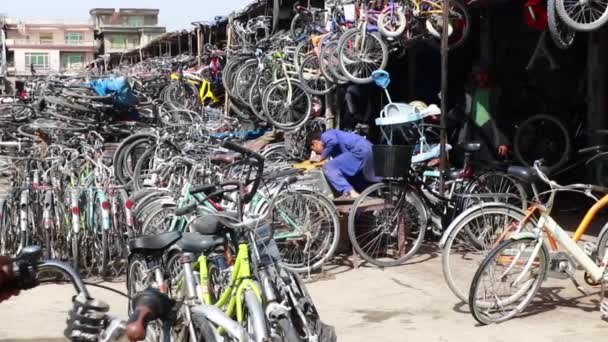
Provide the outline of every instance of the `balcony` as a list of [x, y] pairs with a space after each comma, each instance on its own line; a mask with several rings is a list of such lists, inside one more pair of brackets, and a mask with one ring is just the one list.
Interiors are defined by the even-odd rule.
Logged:
[[96, 51], [99, 46], [99, 43], [95, 41], [79, 41], [75, 40], [53, 41], [47, 41], [20, 39], [7, 39], [6, 44], [7, 48], [20, 48], [43, 49], [70, 50], [68, 51]]

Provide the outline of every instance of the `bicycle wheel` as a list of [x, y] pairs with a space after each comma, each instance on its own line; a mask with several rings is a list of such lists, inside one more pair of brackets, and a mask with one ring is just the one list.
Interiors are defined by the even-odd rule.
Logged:
[[550, 173], [556, 171], [566, 163], [571, 153], [571, 140], [567, 129], [559, 120], [552, 116], [543, 114], [533, 116], [522, 122], [516, 131], [514, 139], [514, 153], [517, 160], [522, 164], [528, 166], [532, 166], [535, 160], [544, 159], [543, 165], [547, 167]]
[[353, 29], [344, 33], [341, 38], [338, 49], [340, 66], [341, 71], [351, 82], [359, 84], [365, 84], [373, 82], [371, 76], [374, 71], [385, 69], [388, 62], [388, 47], [379, 33], [362, 32], [358, 29]]
[[401, 35], [405, 30], [407, 26], [407, 23], [405, 15], [401, 8], [396, 8], [393, 10], [384, 12], [379, 15], [377, 19], [377, 24], [379, 32], [384, 36], [389, 37], [397, 37]]
[[[493, 194], [497, 196], [483, 197], [479, 197], [465, 198], [462, 208], [468, 208], [480, 202], [501, 202], [515, 206], [525, 211], [528, 207], [527, 194], [522, 184], [514, 178], [502, 172], [490, 171], [482, 174], [470, 184], [466, 189], [467, 195], [478, 194], [487, 196]], [[504, 194], [510, 196], [500, 196]]]
[[452, 292], [462, 301], [467, 302], [471, 282], [477, 269], [486, 256], [496, 244], [509, 237], [509, 232], [514, 231], [519, 228], [532, 231], [533, 222], [522, 222], [525, 216], [522, 212], [504, 204], [494, 203], [485, 203], [470, 208], [455, 218], [448, 229], [449, 234], [442, 250], [442, 269], [445, 280]]
[[425, 211], [424, 204], [416, 194], [406, 188], [402, 183], [392, 181], [376, 184], [363, 191], [354, 203], [349, 214], [348, 228], [350, 241], [353, 247], [360, 256], [367, 261], [377, 266], [386, 267], [401, 265], [414, 255], [420, 247], [424, 238], [426, 227]]
[[608, 1], [604, 0], [589, 1], [567, 0], [557, 0], [556, 5], [557, 13], [564, 22], [565, 24], [578, 31], [593, 31], [598, 29], [608, 21]]
[[328, 44], [326, 53], [329, 55], [329, 59], [328, 68], [334, 78], [338, 80], [340, 84], [346, 84], [351, 81], [342, 73], [340, 66], [339, 41], [336, 41]]
[[322, 196], [308, 191], [294, 190], [281, 193], [271, 209], [274, 232], [274, 237], [281, 255], [282, 263], [285, 268], [295, 272], [308, 272], [320, 268], [334, 254], [339, 242], [340, 229], [339, 218], [333, 203]]
[[549, 32], [552, 39], [555, 45], [559, 48], [564, 50], [569, 48], [573, 43], [576, 35], [576, 31], [564, 23], [561, 19], [557, 13], [556, 6], [556, 0], [548, 0], [547, 4], [548, 22]]
[[313, 54], [314, 46], [311, 39], [305, 39], [297, 45], [294, 54], [294, 64], [297, 70], [299, 68], [302, 63], [304, 59]]
[[269, 122], [279, 129], [290, 130], [294, 130], [304, 125], [310, 116], [312, 107], [311, 95], [307, 92], [299, 81], [291, 79], [282, 79], [273, 83], [267, 88], [263, 98], [263, 103], [265, 115]]
[[521, 239], [504, 241], [499, 245], [484, 259], [473, 278], [469, 294], [469, 308], [474, 318], [480, 323], [484, 325], [503, 322], [522, 312], [531, 301], [541, 285], [548, 267], [549, 257], [544, 247], [538, 248], [538, 244], [544, 243], [534, 238], [523, 238]]
[[142, 226], [142, 235], [154, 235], [162, 233], [167, 232], [171, 225], [171, 222], [174, 216], [173, 214], [177, 206], [168, 204], [166, 205], [160, 205], [153, 209], [146, 217]]
[[[453, 49], [459, 47], [465, 43], [470, 33], [471, 20], [469, 11], [466, 5], [459, 1], [455, 0], [450, 0], [449, 29], [448, 48]], [[426, 40], [427, 44], [437, 49], [441, 49], [441, 37], [443, 30], [443, 19], [442, 8], [429, 16], [425, 23], [425, 28], [428, 33], [433, 39]], [[435, 7], [443, 8], [442, 0], [431, 0], [430, 2], [436, 3]]]
[[0, 209], [0, 255], [15, 255], [18, 249], [19, 243], [19, 222], [18, 201], [14, 201], [15, 196], [9, 196], [6, 200], [2, 202]]
[[311, 55], [303, 61], [298, 71], [299, 79], [305, 91], [315, 95], [321, 96], [327, 94], [335, 88], [335, 85], [325, 78], [321, 70], [321, 60], [315, 55]]
[[311, 26], [313, 22], [313, 18], [311, 14], [307, 12], [300, 12], [295, 15], [292, 20], [290, 24], [290, 35], [292, 39], [296, 41], [305, 38], [308, 34], [308, 30], [310, 26]]
[[94, 267], [94, 272], [102, 278], [106, 275], [108, 268], [108, 232], [103, 228], [102, 203], [100, 197], [94, 194], [93, 210], [92, 214], [93, 216], [90, 220], [92, 225], [90, 234], [93, 241], [93, 254], [95, 266]]
[[258, 71], [258, 63], [257, 59], [247, 60], [236, 72], [236, 75], [234, 81], [234, 92], [236, 97], [242, 102], [251, 106], [249, 102], [249, 91], [253, 86], [255, 82]]
[[264, 111], [262, 99], [262, 95], [264, 92], [260, 92], [260, 87], [263, 87], [265, 92], [265, 87], [260, 84], [270, 84], [272, 81], [272, 76], [269, 78], [264, 78], [264, 71], [263, 74], [258, 77], [255, 82], [249, 93], [249, 101], [250, 107], [253, 113], [259, 120], [263, 121], [267, 121], [264, 115]]

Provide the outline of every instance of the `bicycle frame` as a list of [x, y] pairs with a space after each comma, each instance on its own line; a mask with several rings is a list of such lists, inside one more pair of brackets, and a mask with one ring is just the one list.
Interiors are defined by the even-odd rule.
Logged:
[[[199, 271], [199, 282], [201, 291], [197, 291], [198, 300], [207, 305], [212, 305], [219, 308], [224, 308], [228, 317], [236, 317], [236, 320], [240, 323], [244, 322], [245, 318], [244, 311], [244, 303], [243, 299], [245, 291], [250, 290], [255, 294], [258, 299], [262, 302], [262, 292], [256, 281], [252, 280], [252, 272], [249, 257], [249, 247], [248, 243], [241, 243], [239, 245], [229, 284], [214, 304], [208, 289], [209, 284], [208, 259], [207, 255], [200, 255], [192, 266], [192, 270]], [[178, 292], [186, 286], [187, 278], [182, 275], [177, 285]]]
[[[538, 241], [534, 249], [530, 260], [534, 260], [547, 239], [552, 250], [556, 250], [559, 244], [587, 271], [593, 280], [597, 282], [603, 279], [606, 270], [608, 259], [608, 253], [602, 257], [601, 267], [579, 247], [577, 243], [586, 231], [598, 212], [608, 205], [608, 194], [604, 196], [589, 209], [577, 228], [572, 238], [563, 229], [560, 225], [551, 218], [550, 214], [551, 210], [546, 210], [542, 207], [538, 206], [533, 207], [533, 210], [541, 210], [541, 216], [536, 225], [534, 236]], [[516, 239], [526, 237], [530, 237], [530, 233], [519, 233], [511, 238]], [[532, 264], [530, 261], [524, 269], [520, 278], [528, 271]], [[551, 204], [557, 192], [553, 192], [549, 200]]]

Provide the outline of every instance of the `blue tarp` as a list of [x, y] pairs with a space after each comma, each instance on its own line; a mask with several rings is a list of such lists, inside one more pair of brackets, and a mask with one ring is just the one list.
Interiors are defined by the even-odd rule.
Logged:
[[117, 108], [128, 108], [137, 105], [138, 101], [133, 92], [126, 78], [124, 77], [109, 77], [107, 78], [100, 79], [89, 82], [89, 85], [94, 88], [98, 95], [105, 96], [112, 94], [114, 95], [114, 103]]

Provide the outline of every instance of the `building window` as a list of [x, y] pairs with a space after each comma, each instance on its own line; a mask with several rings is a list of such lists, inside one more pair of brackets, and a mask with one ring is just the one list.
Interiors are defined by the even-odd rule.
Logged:
[[84, 58], [83, 55], [79, 54], [69, 54], [71, 55], [66, 55], [63, 61], [63, 67], [67, 69], [78, 69], [83, 67]]
[[52, 44], [53, 42], [53, 33], [46, 32], [46, 33], [41, 32], [39, 35], [40, 43], [41, 44]]
[[111, 37], [110, 38], [110, 42], [111, 48], [116, 49], [125, 49], [126, 47], [126, 37], [124, 36], [113, 36]]
[[144, 17], [142, 16], [128, 16], [127, 19], [127, 26], [136, 27], [140, 27], [144, 26]]
[[49, 58], [48, 53], [25, 53], [25, 64], [27, 68], [33, 64], [35, 68], [49, 69]]
[[84, 39], [83, 34], [82, 32], [66, 32], [65, 34], [65, 38], [66, 44], [82, 44]]

